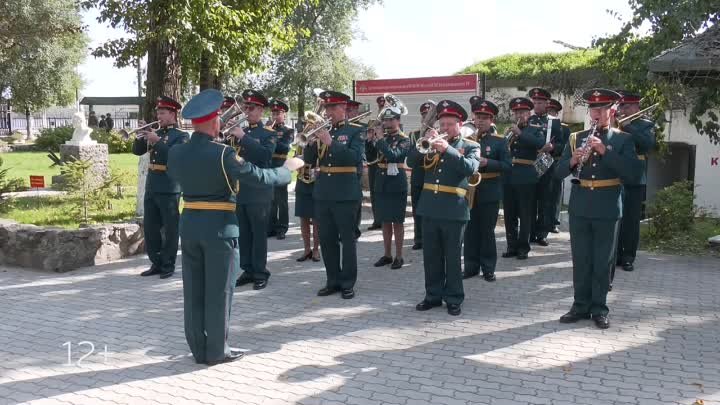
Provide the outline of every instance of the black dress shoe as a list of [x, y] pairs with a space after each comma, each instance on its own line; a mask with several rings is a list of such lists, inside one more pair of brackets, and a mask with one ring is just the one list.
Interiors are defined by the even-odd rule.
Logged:
[[382, 225], [378, 223], [374, 223], [366, 229], [369, 231], [376, 230], [383, 228], [382, 227]]
[[312, 252], [308, 252], [306, 253], [305, 253], [300, 257], [299, 257], [295, 260], [298, 262], [303, 262], [309, 259], [312, 259], [313, 255]]
[[414, 243], [412, 247], [412, 250], [422, 250], [423, 248], [423, 247], [422, 243]]
[[267, 237], [272, 237], [277, 235], [277, 232], [275, 231], [270, 231], [267, 233]]
[[558, 234], [560, 231], [558, 226], [554, 226], [554, 227], [550, 229], [550, 231], [551, 233]]
[[355, 294], [354, 290], [352, 288], [350, 289], [343, 289], [341, 293], [341, 297], [344, 299], [350, 299], [354, 298]]
[[170, 277], [174, 274], [174, 271], [164, 271], [166, 272], [161, 272], [159, 278], [162, 279], [166, 279]]
[[279, 232], [276, 237], [277, 240], [283, 240], [287, 237], [286, 236], [285, 232]]
[[612, 291], [613, 289], [613, 285], [611, 284], [609, 284], [608, 291]]
[[447, 310], [448, 314], [453, 316], [457, 316], [461, 314], [461, 305], [459, 304], [447, 304]]
[[548, 241], [544, 238], [538, 238], [536, 241], [537, 244], [541, 246], [547, 246], [549, 245]]
[[531, 243], [538, 242], [536, 241], [540, 238], [534, 235], [530, 237], [529, 242]]
[[528, 253], [526, 252], [522, 253], [518, 253], [516, 258], [519, 260], [524, 260], [528, 259]]
[[403, 267], [404, 263], [404, 259], [402, 258], [395, 258], [392, 263], [391, 268], [392, 269], [399, 269]]
[[440, 307], [442, 304], [442, 302], [437, 302], [435, 303], [424, 300], [422, 301], [416, 305], [416, 310], [419, 311], [426, 311], [436, 307]]
[[243, 352], [231, 349], [229, 355], [224, 358], [220, 360], [208, 361], [205, 363], [209, 366], [213, 366], [216, 365], [230, 362], [241, 359], [244, 355], [244, 353]]
[[622, 268], [625, 272], [626, 271], [630, 272], [634, 270], [634, 266], [632, 263], [628, 262], [622, 264]]
[[337, 293], [339, 290], [337, 288], [325, 287], [321, 289], [320, 289], [317, 294], [319, 296], [328, 296]]
[[261, 290], [267, 287], [268, 281], [266, 280], [256, 280], [253, 285], [253, 289], [256, 290]]
[[151, 268], [139, 274], [144, 277], [160, 274], [161, 272], [160, 268], [159, 268], [155, 266], [151, 266]]
[[496, 281], [496, 277], [494, 273], [485, 273], [484, 275], [483, 273], [483, 278], [485, 281], [492, 282]]
[[574, 312], [572, 310], [560, 317], [559, 322], [562, 323], [575, 323], [579, 321], [580, 320], [589, 318], [589, 314], [581, 314]]
[[464, 271], [463, 274], [463, 279], [468, 279], [477, 276], [479, 273], [480, 272]]
[[610, 324], [609, 319], [607, 315], [595, 315], [591, 318], [594, 320], [596, 326], [601, 329], [605, 329], [609, 328]]
[[500, 255], [504, 258], [509, 258], [517, 256], [518, 254], [517, 252], [507, 251], [501, 254], [503, 255]]
[[253, 280], [249, 278], [240, 276], [242, 277], [240, 277], [238, 278], [235, 285], [237, 287], [243, 286], [248, 284], [253, 283]]
[[374, 267], [380, 267], [393, 263], [393, 259], [391, 257], [383, 256], [374, 264]]

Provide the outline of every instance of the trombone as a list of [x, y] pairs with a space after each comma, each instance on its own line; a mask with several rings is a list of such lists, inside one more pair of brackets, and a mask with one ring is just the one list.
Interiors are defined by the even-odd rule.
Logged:
[[617, 120], [617, 125], [621, 130], [623, 126], [627, 123], [629, 123], [639, 118], [643, 115], [652, 111], [658, 107], [659, 103], [654, 104], [648, 107], [621, 119]]
[[[132, 134], [141, 133], [147, 131], [142, 131], [147, 128], [151, 128], [156, 125], [160, 125], [160, 120], [157, 120], [150, 123], [146, 124], [134, 129], [127, 131], [126, 129], [122, 129], [119, 131], [121, 135], [124, 140], [128, 140]], [[138, 137], [143, 137], [142, 135]]]

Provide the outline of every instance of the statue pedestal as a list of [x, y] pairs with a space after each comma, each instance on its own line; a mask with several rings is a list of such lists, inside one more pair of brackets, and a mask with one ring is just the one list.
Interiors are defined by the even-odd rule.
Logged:
[[109, 163], [108, 144], [89, 144], [85, 143], [78, 145], [68, 144], [60, 145], [61, 160], [64, 162], [70, 162], [74, 159], [88, 161], [92, 162], [92, 176], [99, 182], [108, 179], [110, 174]]

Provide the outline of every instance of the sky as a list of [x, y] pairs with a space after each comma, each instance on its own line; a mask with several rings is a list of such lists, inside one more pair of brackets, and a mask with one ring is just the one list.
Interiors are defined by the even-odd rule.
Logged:
[[[589, 46], [593, 38], [618, 31], [621, 23], [606, 13], [608, 9], [618, 11], [625, 19], [631, 15], [627, 0], [503, 0], [384, 0], [383, 4], [360, 11], [355, 28], [357, 36], [348, 50], [349, 55], [365, 64], [374, 67], [379, 79], [450, 75], [473, 63], [489, 58], [509, 53], [550, 52], [563, 52], [569, 49], [552, 42], [558, 40], [579, 46]], [[82, 96], [137, 96], [137, 80], [135, 68], [115, 69], [111, 59], [89, 57], [79, 69], [85, 81], [85, 87], [81, 92]], [[96, 22], [97, 11], [88, 11], [82, 16], [88, 28], [92, 46], [96, 46], [108, 39], [121, 37], [124, 33]]]

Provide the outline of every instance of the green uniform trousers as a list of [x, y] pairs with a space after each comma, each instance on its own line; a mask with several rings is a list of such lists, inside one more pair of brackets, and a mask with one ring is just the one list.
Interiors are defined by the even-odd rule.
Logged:
[[350, 289], [354, 287], [357, 277], [357, 255], [355, 233], [355, 225], [357, 209], [359, 201], [337, 201], [315, 200], [315, 219], [318, 225], [321, 252], [327, 275], [327, 288]]
[[535, 206], [535, 196], [536, 184], [506, 184], [504, 187], [503, 200], [504, 218], [506, 231], [507, 247], [507, 252], [518, 253], [527, 253], [531, 250], [529, 242], [531, 230], [534, 219], [533, 210]]
[[[179, 203], [180, 193], [155, 193], [147, 191], [144, 196], [144, 213], [143, 220], [145, 244], [148, 256], [153, 266], [164, 272], [174, 272], [179, 240]], [[164, 231], [164, 238], [160, 231]]]
[[289, 216], [288, 193], [288, 185], [282, 186], [274, 186], [274, 195], [271, 208], [269, 226], [269, 231], [279, 233], [286, 233], [289, 228]]
[[240, 277], [244, 279], [255, 281], [266, 280], [270, 277], [270, 272], [266, 269], [267, 261], [267, 233], [270, 207], [269, 203], [238, 204], [236, 208], [236, 214], [239, 226], [239, 242], [240, 268], [245, 271]]
[[237, 239], [191, 240], [184, 238], [182, 245], [182, 266], [184, 306], [184, 320], [186, 339], [193, 355], [198, 363], [221, 360], [231, 353], [227, 341], [230, 313], [235, 283], [239, 271], [238, 260]]
[[461, 249], [466, 221], [461, 221], [423, 217], [423, 253], [425, 277], [426, 301], [436, 303], [443, 300], [448, 304], [462, 304], [464, 296], [461, 261]]
[[573, 268], [574, 303], [572, 309], [578, 314], [607, 315], [609, 311], [606, 302], [610, 281], [610, 271], [614, 264], [614, 252], [618, 235], [619, 219], [593, 219], [575, 216], [571, 215], [569, 220]]
[[464, 254], [464, 260], [465, 272], [472, 274], [478, 274], [482, 271], [483, 274], [494, 274], [497, 260], [496, 240], [494, 231], [497, 223], [499, 208], [499, 201], [483, 203], [476, 203], [471, 212], [471, 218], [465, 231]]
[[414, 222], [414, 243], [422, 243], [423, 228], [422, 227], [422, 219], [416, 212], [417, 208], [422, 192], [422, 186], [412, 186], [410, 192], [411, 190], [411, 198], [412, 210]]
[[640, 224], [642, 212], [642, 207], [645, 196], [646, 185], [623, 185], [623, 216], [621, 220], [617, 254], [617, 258], [620, 263], [633, 263], [635, 259], [639, 243], [640, 231]]

